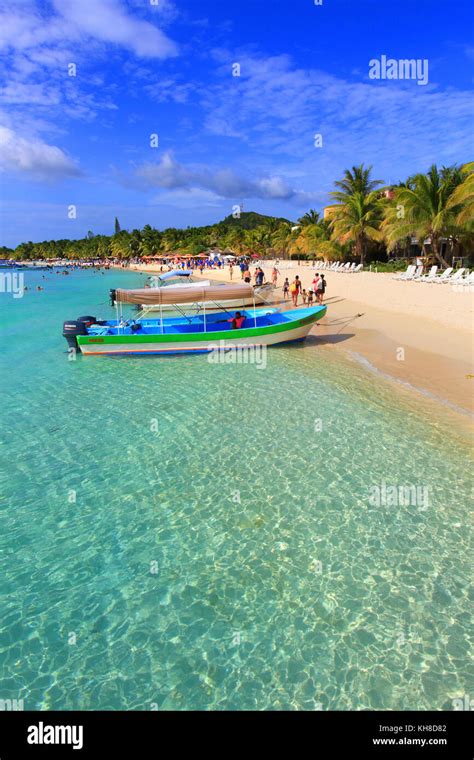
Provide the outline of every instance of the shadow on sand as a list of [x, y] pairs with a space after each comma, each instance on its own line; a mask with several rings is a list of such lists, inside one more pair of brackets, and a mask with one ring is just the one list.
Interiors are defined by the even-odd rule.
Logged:
[[308, 346], [312, 346], [330, 344], [337, 344], [348, 340], [354, 336], [354, 333], [335, 333], [337, 334], [323, 335], [308, 335], [304, 341], [287, 344], [287, 347], [290, 347], [295, 350], [301, 349]]

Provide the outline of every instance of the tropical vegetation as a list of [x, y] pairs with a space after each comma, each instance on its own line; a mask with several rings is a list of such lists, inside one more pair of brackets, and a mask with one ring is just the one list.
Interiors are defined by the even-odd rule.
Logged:
[[345, 171], [330, 195], [331, 201], [322, 214], [311, 208], [297, 221], [262, 215], [255, 212], [238, 212], [213, 225], [198, 227], [157, 229], [149, 224], [142, 229], [124, 230], [116, 216], [113, 235], [95, 234], [90, 230], [84, 238], [21, 243], [14, 250], [3, 247], [1, 253], [2, 258], [29, 259], [127, 259], [180, 254], [199, 255], [216, 248], [237, 254], [273, 258], [312, 259], [383, 262], [408, 258], [421, 253], [446, 267], [456, 256], [474, 260], [474, 161], [461, 166], [439, 167], [432, 165], [426, 173], [415, 174], [394, 187], [385, 187], [382, 180], [372, 178], [372, 166], [355, 166]]

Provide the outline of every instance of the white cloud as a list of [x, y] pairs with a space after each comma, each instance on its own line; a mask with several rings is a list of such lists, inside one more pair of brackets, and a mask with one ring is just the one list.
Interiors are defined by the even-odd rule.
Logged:
[[294, 198], [298, 193], [279, 176], [267, 176], [255, 179], [249, 179], [239, 175], [231, 169], [225, 169], [211, 170], [205, 166], [196, 165], [192, 166], [187, 166], [176, 161], [170, 152], [166, 152], [158, 163], [146, 163], [138, 167], [135, 172], [135, 177], [144, 188], [161, 187], [169, 190], [199, 188], [209, 191], [221, 198], [237, 199], [242, 197], [281, 200], [288, 200]]
[[135, 52], [139, 56], [154, 58], [166, 58], [177, 55], [177, 45], [170, 39], [156, 26], [148, 21], [141, 20], [128, 13], [124, 4], [118, 0], [57, 0], [53, 0], [53, 5], [63, 18], [77, 30], [95, 39], [120, 45]]
[[[52, 4], [57, 14], [48, 16], [39, 12], [38, 7], [33, 4], [6, 3], [0, 17], [0, 48], [24, 51], [44, 46], [52, 49], [56, 46], [62, 47], [66, 44], [86, 43], [90, 40], [115, 44], [146, 58], [167, 58], [177, 55], [178, 51], [177, 45], [152, 22], [140, 19], [128, 12], [126, 4], [119, 0], [53, 0]], [[153, 20], [158, 18], [152, 15]]]
[[[416, 170], [426, 170], [431, 162], [448, 163], [464, 160], [472, 151], [472, 93], [454, 88], [442, 89], [433, 84], [421, 89], [413, 82], [370, 82], [365, 71], [359, 81], [348, 81], [316, 69], [298, 68], [288, 55], [265, 57], [243, 52], [217, 50], [212, 53], [219, 66], [220, 82], [198, 90], [205, 113], [205, 129], [215, 138], [245, 144], [246, 155], [257, 155], [261, 165], [266, 159], [269, 171], [277, 159], [287, 177], [295, 166], [303, 167], [311, 187], [330, 188], [334, 179], [346, 167], [363, 161], [374, 164], [385, 179], [395, 181]], [[241, 64], [241, 77], [232, 77], [232, 64], [235, 60]], [[323, 147], [319, 149], [314, 146], [314, 137], [317, 133], [323, 136]]]
[[194, 209], [197, 207], [220, 208], [222, 200], [219, 195], [211, 191], [194, 187], [187, 189], [179, 189], [162, 192], [150, 200], [150, 205], [155, 205], [160, 206], [167, 205], [185, 209]]
[[55, 87], [32, 83], [29, 84], [16, 82], [15, 84], [9, 83], [0, 90], [0, 98], [3, 103], [8, 104], [32, 104], [44, 106], [58, 105], [61, 100], [61, 95]]
[[7, 172], [24, 174], [32, 178], [49, 181], [80, 175], [79, 167], [57, 146], [49, 145], [37, 138], [24, 138], [8, 127], [0, 126], [0, 169]]

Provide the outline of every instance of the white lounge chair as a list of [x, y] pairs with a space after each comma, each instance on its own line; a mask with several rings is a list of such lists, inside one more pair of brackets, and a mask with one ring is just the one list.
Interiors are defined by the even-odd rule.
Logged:
[[416, 269], [416, 265], [409, 265], [404, 273], [394, 276], [393, 279], [400, 280], [406, 279], [414, 273]]
[[438, 283], [442, 283], [450, 279], [451, 274], [453, 271], [453, 267], [448, 267], [440, 276], [433, 279], [433, 282]]
[[352, 273], [356, 273], [360, 272], [363, 268], [363, 266], [362, 264], [358, 264], [352, 271]]
[[429, 282], [436, 278], [436, 275], [438, 270], [438, 266], [434, 265], [436, 266], [432, 266], [428, 274], [424, 275], [416, 280], [419, 282]]
[[423, 265], [419, 265], [421, 266], [416, 267], [414, 272], [410, 275], [403, 279], [409, 280], [413, 280], [417, 279], [422, 276], [423, 270]]
[[462, 280], [462, 277], [465, 271], [466, 271], [465, 268], [460, 268], [451, 276], [443, 281], [444, 282], [453, 283], [455, 284]]
[[472, 272], [466, 276], [462, 278], [460, 282], [455, 284], [465, 286], [474, 286], [474, 272]]

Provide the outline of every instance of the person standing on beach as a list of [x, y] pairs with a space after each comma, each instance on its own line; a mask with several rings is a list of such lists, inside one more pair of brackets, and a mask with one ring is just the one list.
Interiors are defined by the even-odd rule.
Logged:
[[265, 276], [263, 271], [259, 266], [256, 271], [255, 278], [255, 283], [257, 287], [262, 286], [265, 278]]
[[232, 282], [233, 274], [233, 265], [231, 261], [229, 264], [229, 273], [230, 279]]
[[[299, 275], [296, 275], [290, 287], [290, 291], [294, 306], [298, 306], [298, 296], [300, 295], [303, 288]], [[292, 290], [294, 285], [295, 290]]]
[[298, 275], [296, 275], [294, 280], [290, 286], [290, 291], [292, 299], [293, 305], [296, 307], [298, 304], [298, 296], [301, 290], [301, 282]]
[[276, 264], [273, 268], [272, 273], [272, 283], [275, 288], [277, 286], [278, 276], [280, 273], [276, 266]]
[[326, 288], [326, 283], [325, 278], [323, 273], [320, 278], [318, 283], [316, 295], [317, 301], [320, 304], [322, 304]]
[[286, 278], [284, 282], [283, 288], [283, 292], [284, 298], [285, 300], [289, 298], [289, 289], [290, 287], [288, 278]]

